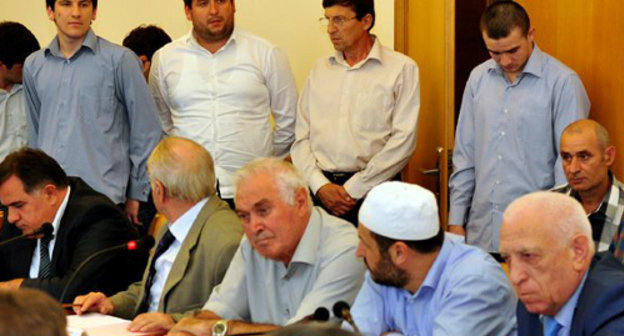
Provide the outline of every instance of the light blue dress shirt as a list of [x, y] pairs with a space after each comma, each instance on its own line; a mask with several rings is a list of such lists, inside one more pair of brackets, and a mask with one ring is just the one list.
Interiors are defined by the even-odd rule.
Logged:
[[580, 78], [570, 69], [534, 45], [534, 49], [522, 72], [512, 84], [492, 58], [478, 66], [472, 71], [464, 92], [456, 133], [453, 159], [454, 171], [449, 180], [450, 192], [450, 205], [449, 224], [466, 225], [466, 241], [489, 251], [498, 251], [500, 229], [503, 212], [511, 201], [527, 193], [538, 190], [545, 190], [566, 182], [559, 155], [560, 133], [573, 121], [588, 117], [590, 103]]
[[[573, 294], [559, 311], [554, 317], [555, 321], [563, 327], [558, 331], [557, 336], [566, 336], [570, 334], [573, 319], [579, 297], [587, 278], [587, 272], [586, 272], [582, 281], [577, 288]], [[545, 316], [542, 315], [540, 318], [545, 327]]]
[[81, 47], [71, 58], [67, 59], [61, 53], [57, 37], [44, 49], [31, 54], [25, 61], [23, 77], [30, 146], [40, 148], [59, 162], [68, 175], [79, 176], [93, 188], [109, 197], [116, 203], [122, 203], [127, 199], [146, 200], [149, 187], [146, 169], [146, 159], [161, 137], [162, 130], [156, 114], [156, 107], [141, 71], [139, 60], [130, 50], [113, 44], [97, 36], [90, 29]]
[[[369, 272], [351, 310], [354, 321], [363, 335], [380, 335], [391, 330], [404, 335], [434, 336], [445, 335], [497, 335], [516, 335], [516, 310], [517, 300], [504, 272], [498, 263], [482, 250], [462, 243], [462, 238], [451, 234], [447, 234], [440, 252], [417, 292], [413, 294], [402, 288], [380, 285], [372, 280]], [[343, 327], [350, 329], [345, 323]]]

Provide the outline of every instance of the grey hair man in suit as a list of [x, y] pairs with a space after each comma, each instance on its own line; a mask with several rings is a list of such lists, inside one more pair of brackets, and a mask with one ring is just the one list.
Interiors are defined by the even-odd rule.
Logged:
[[148, 159], [148, 169], [155, 207], [169, 222], [158, 233], [158, 245], [150, 259], [142, 281], [132, 284], [127, 290], [106, 298], [105, 294], [93, 292], [76, 298], [74, 310], [79, 314], [92, 311], [133, 319], [129, 330], [144, 332], [163, 332], [168, 330], [185, 314], [201, 308], [216, 285], [220, 283], [240, 242], [243, 230], [238, 218], [225, 202], [216, 195], [214, 165], [210, 154], [200, 145], [191, 140], [177, 137], [169, 137], [160, 142]]

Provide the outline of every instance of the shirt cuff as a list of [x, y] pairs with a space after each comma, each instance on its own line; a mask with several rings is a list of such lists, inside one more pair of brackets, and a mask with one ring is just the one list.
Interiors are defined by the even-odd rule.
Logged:
[[310, 177], [309, 184], [312, 191], [313, 195], [317, 195], [316, 194], [321, 187], [327, 184], [331, 183], [323, 174], [320, 170], [315, 170]]
[[453, 226], [464, 226], [464, 225], [466, 221], [467, 213], [469, 208], [468, 206], [464, 206], [452, 205], [449, 213], [448, 224], [448, 225]]
[[359, 199], [364, 198], [370, 189], [362, 183], [359, 173], [355, 173], [350, 179], [345, 182], [344, 187], [347, 192], [351, 197], [355, 199]]
[[143, 202], [147, 201], [150, 189], [149, 182], [146, 178], [144, 181], [141, 181], [131, 178], [128, 188], [127, 195], [127, 199], [137, 200]]

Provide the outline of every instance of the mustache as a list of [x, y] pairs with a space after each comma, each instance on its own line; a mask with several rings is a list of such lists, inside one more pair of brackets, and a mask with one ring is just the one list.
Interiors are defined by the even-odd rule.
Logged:
[[252, 237], [252, 242], [256, 243], [257, 242], [265, 239], [272, 238], [275, 236], [271, 233], [267, 231], [262, 231]]

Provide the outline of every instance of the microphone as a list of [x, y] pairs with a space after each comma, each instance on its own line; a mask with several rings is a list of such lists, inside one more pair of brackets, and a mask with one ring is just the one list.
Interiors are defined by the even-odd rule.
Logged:
[[67, 282], [63, 290], [59, 300], [60, 304], [64, 302], [65, 295], [66, 295], [72, 283], [80, 272], [94, 259], [104, 254], [114, 251], [124, 251], [149, 250], [154, 246], [155, 242], [154, 238], [150, 234], [138, 240], [133, 240], [123, 244], [118, 245], [103, 249], [94, 253], [81, 262], [81, 263], [73, 273]]
[[41, 238], [46, 237], [53, 238], [54, 228], [51, 223], [44, 223], [40, 228], [31, 233], [25, 234], [8, 239], [0, 243], [0, 247], [19, 240]]
[[352, 318], [351, 314], [350, 313], [350, 307], [348, 303], [344, 301], [339, 301], [334, 304], [333, 309], [332, 309], [334, 314], [337, 318], [341, 318], [345, 320], [353, 328], [355, 333], [359, 335], [361, 334], [358, 327], [356, 325]]
[[328, 309], [324, 307], [318, 307], [314, 312], [313, 314], [305, 316], [305, 317], [301, 319], [298, 323], [305, 323], [315, 321], [320, 321], [324, 322], [329, 320], [330, 314]]

